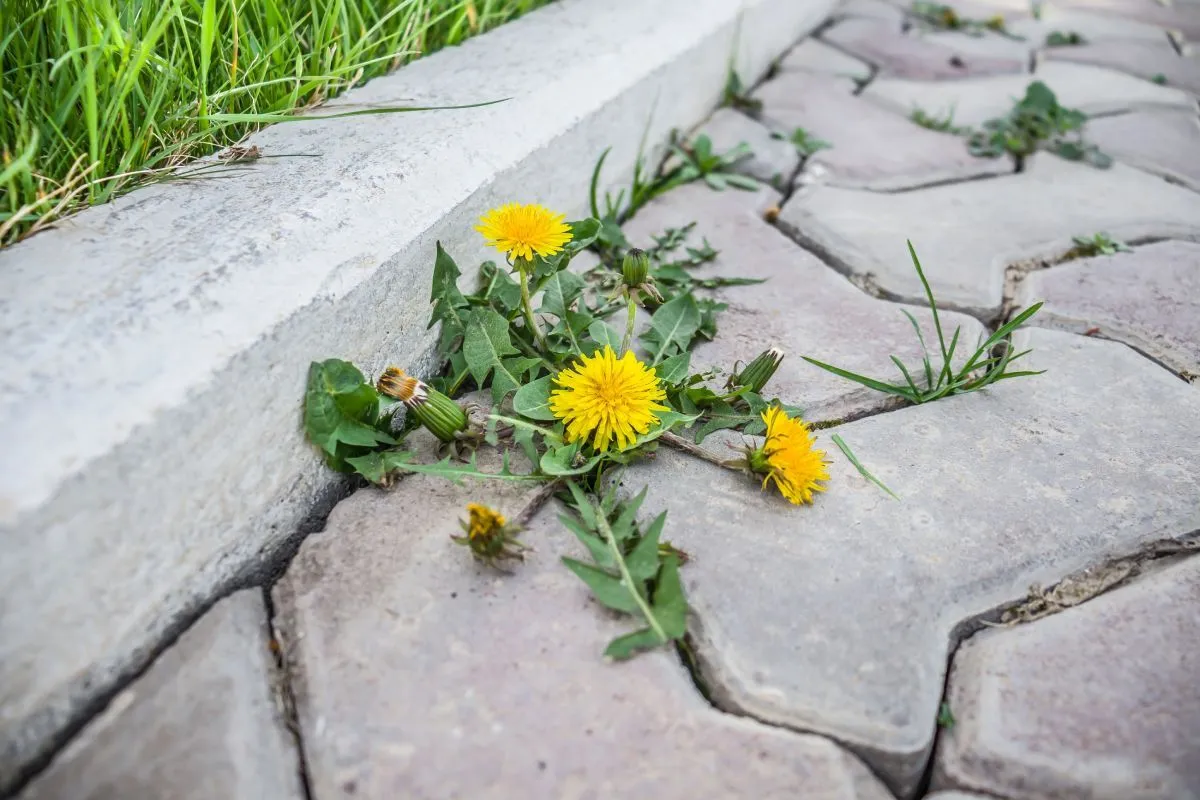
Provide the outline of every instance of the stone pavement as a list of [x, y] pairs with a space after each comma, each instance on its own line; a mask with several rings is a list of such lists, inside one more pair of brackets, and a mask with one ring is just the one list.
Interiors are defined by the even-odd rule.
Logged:
[[[739, 476], [671, 449], [626, 473], [627, 489], [651, 486], [643, 514], [668, 510], [666, 535], [692, 556], [682, 573], [691, 606], [688, 665], [668, 650], [612, 665], [598, 655], [627, 624], [600, 609], [558, 559], [579, 549], [555, 517], [562, 509], [525, 486], [453, 485], [419, 475], [342, 501], [268, 593], [250, 589], [221, 602], [90, 723], [20, 797], [584, 798], [856, 798], [1188, 800], [1200, 797], [1200, 392], [1200, 136], [1197, 115], [1200, 63], [1186, 43], [1200, 37], [1200, 4], [1192, 0], [1075, 0], [1044, 4], [1038, 20], [1020, 3], [977, 0], [956, 7], [980, 19], [1001, 12], [1021, 39], [920, 31], [883, 0], [849, 0], [822, 31], [784, 56], [774, 77], [753, 91], [764, 107], [756, 117], [724, 108], [703, 127], [721, 149], [746, 140], [756, 153], [739, 167], [764, 184], [756, 193], [685, 186], [648, 205], [626, 228], [634, 243], [691, 221], [721, 254], [703, 273], [769, 278], [764, 284], [716, 290], [727, 305], [717, 338], [696, 348], [693, 365], [726, 367], [775, 344], [789, 352], [770, 389], [837, 431], [900, 501], [869, 485], [829, 442], [832, 481], [812, 507], [794, 508]], [[899, 378], [889, 355], [911, 364], [921, 352], [903, 308], [932, 336], [931, 317], [904, 246], [912, 238], [949, 325], [968, 343], [1038, 299], [1046, 305], [1014, 342], [1045, 375], [1001, 383], [981, 393], [906, 408], [807, 364], [801, 354], [869, 374]], [[969, 126], [1004, 112], [1036, 74], [1067, 104], [1100, 115], [1087, 128], [1117, 162], [1106, 171], [1039, 153], [1018, 174], [1007, 160], [972, 158], [961, 137], [910, 122], [913, 105]], [[479, 567], [446, 541], [470, 501], [529, 516], [530, 557], [509, 576]], [[1073, 238], [1104, 232], [1130, 242], [1133, 252], [1072, 259]], [[799, 126], [833, 146], [804, 158], [778, 137]], [[1090, 43], [1073, 52], [1041, 48], [1049, 31], [1079, 31]], [[716, 435], [705, 444], [716, 451], [737, 438]]]

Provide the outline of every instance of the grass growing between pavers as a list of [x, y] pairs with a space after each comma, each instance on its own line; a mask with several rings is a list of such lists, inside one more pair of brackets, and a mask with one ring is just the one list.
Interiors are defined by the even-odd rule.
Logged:
[[[350, 88], [421, 55], [461, 41], [545, 4], [549, 0], [410, 0], [391, 4], [367, 0], [182, 0], [158, 3], [145, 0], [13, 0], [0, 4], [0, 199], [0, 246], [4, 246], [88, 205], [103, 203], [132, 188], [167, 178], [175, 168], [234, 144], [260, 125], [291, 119]], [[374, 108], [355, 113], [386, 113], [405, 109]], [[258, 152], [234, 153], [234, 159], [258, 158]]]

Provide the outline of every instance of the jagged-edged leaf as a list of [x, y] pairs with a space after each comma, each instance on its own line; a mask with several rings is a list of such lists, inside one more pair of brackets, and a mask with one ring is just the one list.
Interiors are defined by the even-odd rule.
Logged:
[[644, 628], [639, 630], [613, 639], [605, 650], [604, 655], [618, 661], [625, 660], [642, 651], [653, 649], [665, 643], [651, 628]]
[[678, 351], [685, 351], [701, 325], [701, 312], [694, 297], [689, 293], [681, 294], [659, 307], [651, 317], [650, 330], [642, 336], [656, 363]]
[[757, 415], [751, 412], [741, 411], [725, 401], [719, 400], [712, 403], [706, 410], [704, 424], [696, 431], [695, 441], [698, 445], [709, 435], [718, 430], [734, 428], [747, 424], [757, 419]]
[[641, 492], [621, 504], [620, 511], [616, 519], [612, 521], [611, 528], [618, 542], [623, 542], [631, 536], [636, 530], [635, 523], [637, 514], [648, 492], [648, 487], [644, 487]]
[[509, 393], [521, 386], [520, 377], [512, 371], [512, 364], [505, 364], [505, 357], [520, 353], [511, 342], [508, 319], [491, 309], [476, 308], [471, 311], [462, 350], [472, 376], [480, 387], [486, 386], [490, 374], [493, 401], [498, 403]]
[[588, 332], [593, 341], [601, 348], [605, 346], [609, 346], [616, 352], [620, 352], [621, 342], [621, 335], [613, 328], [605, 322], [599, 320], [592, 323], [588, 328]]
[[487, 261], [480, 268], [480, 288], [479, 295], [495, 307], [502, 313], [508, 315], [520, 308], [521, 296], [521, 288], [519, 283], [512, 278], [507, 267], [497, 266], [493, 261]]
[[687, 414], [671, 411], [658, 412], [658, 423], [652, 427], [644, 434], [639, 434], [636, 438], [633, 447], [638, 447], [659, 438], [665, 433], [677, 427], [686, 427], [699, 418], [699, 414]]
[[580, 453], [580, 444], [577, 442], [572, 444], [549, 448], [542, 456], [539, 463], [541, 471], [547, 475], [554, 476], [570, 476], [583, 474], [591, 470], [601, 460], [602, 456], [596, 455], [589, 458], [583, 457]]
[[543, 289], [543, 299], [539, 313], [550, 313], [561, 319], [566, 314], [567, 310], [580, 295], [584, 287], [584, 282], [581, 277], [570, 271], [562, 270], [551, 275], [545, 282]]
[[630, 588], [625, 585], [620, 578], [598, 568], [569, 557], [562, 557], [562, 562], [587, 584], [598, 601], [608, 608], [629, 613], [640, 613], [638, 603]]
[[459, 269], [453, 259], [442, 247], [439, 241], [436, 245], [436, 254], [433, 275], [431, 301], [434, 305], [428, 327], [440, 322], [442, 326], [439, 342], [439, 347], [444, 356], [454, 339], [463, 334], [467, 323], [466, 312], [469, 304], [458, 288], [457, 282], [461, 274]]
[[587, 548], [594, 562], [600, 567], [606, 569], [615, 567], [616, 563], [612, 552], [606, 543], [598, 536], [589, 530], [577, 519], [569, 515], [560, 515], [559, 519]]
[[679, 561], [675, 555], [666, 555], [663, 560], [663, 565], [658, 577], [652, 607], [655, 618], [666, 635], [673, 639], [682, 638], [686, 632], [687, 613], [688, 609], [679, 575]]
[[591, 314], [575, 311], [566, 311], [564, 316], [550, 333], [552, 341], [562, 344], [563, 352], [574, 355], [590, 355], [594, 348], [589, 348], [589, 340], [585, 337], [594, 318]]
[[550, 411], [549, 404], [550, 394], [553, 387], [553, 376], [548, 375], [524, 385], [518, 390], [513, 399], [514, 410], [519, 414], [530, 419], [548, 421], [552, 421], [556, 419], [555, 415]]
[[377, 427], [381, 406], [379, 394], [354, 365], [337, 359], [330, 359], [323, 362], [313, 362], [310, 366], [306, 391], [304, 421], [306, 433], [310, 441], [334, 459], [330, 464], [337, 469], [336, 461], [347, 455], [356, 455], [355, 451], [346, 451], [344, 446], [359, 447], [372, 447], [395, 444], [395, 438]]
[[642, 535], [635, 547], [626, 557], [626, 566], [631, 576], [638, 581], [646, 581], [654, 577], [659, 572], [659, 538], [663, 529], [667, 512], [664, 511], [655, 519]]
[[678, 383], [688, 377], [691, 353], [685, 351], [662, 361], [656, 369], [659, 379], [668, 384]]
[[390, 450], [347, 460], [355, 469], [369, 479], [369, 475], [386, 475], [397, 471], [433, 475], [451, 480], [455, 483], [461, 483], [466, 478], [515, 481], [546, 481], [547, 477], [539, 473], [513, 473], [510, 467], [508, 453], [504, 454], [499, 472], [487, 472], [480, 469], [475, 455], [466, 463], [457, 461], [448, 456], [440, 461], [430, 464], [415, 463], [415, 454], [401, 450]]

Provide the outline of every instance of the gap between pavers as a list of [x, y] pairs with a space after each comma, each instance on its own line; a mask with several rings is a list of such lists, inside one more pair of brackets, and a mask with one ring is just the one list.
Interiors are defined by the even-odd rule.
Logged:
[[892, 23], [867, 18], [848, 18], [821, 32], [821, 40], [878, 68], [881, 76], [927, 81], [951, 81], [975, 76], [1026, 72], [1028, 68], [1028, 59], [1011, 55], [1001, 56], [984, 54], [975, 49], [960, 49], [947, 41], [927, 40], [920, 36], [905, 33]]
[[[600, 657], [608, 641], [636, 624], [599, 607], [558, 557], [583, 557], [581, 546], [555, 517], [565, 510], [554, 500], [539, 510], [522, 539], [535, 549], [507, 575], [473, 563], [468, 551], [449, 542], [469, 502], [484, 502], [513, 517], [537, 489], [495, 482], [455, 485], [438, 478], [413, 475], [390, 491], [364, 490], [336, 507], [325, 531], [308, 539], [275, 589], [278, 625], [283, 636], [314, 796], [521, 798], [537, 797], [792, 798], [798, 795], [815, 800], [890, 800], [890, 795], [859, 761], [826, 739], [784, 731], [716, 711], [701, 698], [673, 650], [660, 650], [617, 664]], [[499, 458], [487, 451], [479, 457], [485, 469], [497, 469]]]
[[166, 636], [188, 622], [215, 596], [255, 572], [339, 484], [304, 441], [298, 424], [306, 368], [313, 359], [342, 356], [373, 370], [390, 361], [424, 372], [431, 366], [426, 300], [436, 238], [466, 266], [477, 264], [482, 245], [471, 227], [482, 211], [507, 200], [535, 200], [568, 212], [581, 212], [592, 161], [611, 144], [607, 176], [627, 174], [652, 111], [648, 142], [661, 141], [668, 129], [696, 124], [718, 100], [735, 40], [741, 42], [737, 70], [750, 80], [822, 19], [830, 3], [753, 0], [738, 7], [720, 0], [592, 3], [567, 0], [416, 63], [332, 102], [322, 113], [370, 104], [440, 104], [512, 98], [498, 107], [274, 126], [250, 139], [267, 154], [318, 153], [320, 158], [262, 160], [218, 181], [177, 182], [150, 187], [71, 219], [1, 253], [0, 433], [6, 442], [0, 467], [0, 532], [7, 544], [0, 580], [5, 611], [0, 624], [0, 792], [50, 752], [96, 703], [147, 662]]
[[1006, 267], [1020, 262], [1059, 256], [1072, 248], [1072, 237], [1104, 232], [1128, 242], [1155, 238], [1200, 239], [1200, 195], [1119, 163], [1105, 170], [1039, 153], [1022, 173], [895, 194], [880, 194], [823, 186], [803, 187], [786, 203], [777, 221], [784, 230], [849, 274], [870, 277], [887, 296], [907, 302], [926, 303], [924, 292], [905, 249], [904, 241], [911, 238], [939, 305], [962, 310], [989, 321], [1000, 313]]
[[667, 535], [693, 557], [682, 573], [694, 614], [692, 636], [703, 679], [719, 706], [794, 729], [828, 735], [861, 755], [901, 798], [913, 795], [929, 759], [952, 639], [960, 625], [1024, 595], [1031, 583], [1050, 584], [1062, 576], [1163, 538], [1185, 536], [1200, 528], [1200, 393], [1122, 345], [1036, 328], [1017, 337], [1016, 346], [1035, 348], [1027, 367], [1048, 370], [1044, 375], [1003, 382], [984, 392], [877, 415], [836, 428], [866, 466], [902, 498], [898, 503], [867, 482], [820, 433], [817, 444], [831, 453], [831, 481], [812, 507], [792, 507], [772, 492], [758, 493], [757, 482], [681, 454], [661, 449], [655, 463], [631, 467], [624, 482], [630, 492], [648, 483], [647, 512], [669, 511]]

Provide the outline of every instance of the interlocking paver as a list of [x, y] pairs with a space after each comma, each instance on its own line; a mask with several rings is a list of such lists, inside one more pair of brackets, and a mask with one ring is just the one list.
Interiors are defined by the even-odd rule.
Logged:
[[1051, 61], [1064, 61], [1097, 65], [1149, 80], [1161, 75], [1167, 86], [1182, 88], [1194, 94], [1200, 94], [1200, 61], [1181, 57], [1170, 48], [1154, 43], [1125, 40], [1090, 43], [1078, 46], [1057, 47], [1046, 49], [1045, 58]]
[[817, 39], [807, 39], [791, 50], [780, 62], [781, 72], [797, 71], [817, 73], [850, 78], [856, 81], [866, 81], [871, 75], [871, 68], [867, 63], [845, 53]]
[[956, 124], [977, 127], [989, 119], [1004, 116], [1024, 94], [1027, 86], [1035, 80], [1042, 80], [1055, 92], [1060, 104], [1080, 110], [1091, 115], [1112, 113], [1141, 108], [1172, 108], [1193, 111], [1195, 101], [1188, 93], [1176, 88], [1159, 85], [1101, 67], [1052, 60], [1040, 66], [1034, 75], [1001, 75], [942, 82], [919, 81], [894, 78], [877, 79], [867, 86], [862, 95], [906, 116], [914, 106], [930, 111], [953, 108]]
[[948, 697], [957, 722], [944, 736], [937, 755], [936, 784], [962, 786], [1017, 800], [1038, 800], [1049, 797], [1084, 797], [1108, 800], [1179, 800], [1200, 797], [1200, 615], [1200, 558], [1192, 557], [1062, 613], [1014, 629], [983, 632], [965, 642], [954, 658]]
[[1137, 247], [1133, 252], [1083, 259], [1029, 274], [1021, 283], [1016, 297], [1022, 306], [1041, 299], [1046, 302], [1034, 323], [1121, 341], [1176, 371], [1191, 376], [1200, 376], [1200, 243], [1169, 241]]
[[1055, 32], [1080, 34], [1089, 42], [1116, 40], [1134, 40], [1153, 43], [1166, 49], [1171, 49], [1171, 45], [1164, 30], [1154, 25], [1108, 15], [1093, 13], [1094, 7], [1065, 8], [1055, 3], [1043, 2], [1039, 19], [1029, 18], [1015, 20], [1008, 25], [1011, 32], [1038, 46], [1044, 44], [1049, 34]]
[[929, 130], [846, 91], [845, 81], [834, 81], [825, 76], [800, 73], [785, 73], [756, 89], [755, 96], [764, 102], [762, 116], [765, 124], [784, 132], [800, 127], [833, 145], [808, 158], [805, 167], [806, 179], [834, 186], [880, 190], [906, 189], [942, 182], [1012, 172], [1011, 164], [1005, 160], [978, 158], [970, 155], [959, 138], [951, 134]]
[[753, 154], [734, 165], [736, 171], [781, 189], [789, 184], [800, 162], [797, 150], [789, 141], [772, 137], [770, 129], [740, 112], [727, 108], [717, 111], [696, 133], [708, 135], [716, 152], [726, 152], [744, 142], [751, 150]]
[[[802, 406], [810, 420], [838, 419], [883, 407], [884, 397], [849, 383], [803, 361], [800, 354], [811, 354], [819, 341], [826, 345], [826, 359], [857, 371], [903, 379], [887, 355], [893, 352], [910, 361], [920, 358], [920, 348], [910, 323], [897, 305], [868, 296], [763, 220], [760, 210], [778, 197], [765, 189], [756, 197], [738, 191], [714, 192], [699, 183], [666, 194], [642, 210], [624, 228], [633, 243], [648, 246], [651, 235], [696, 221], [697, 236], [702, 235], [721, 253], [714, 263], [695, 271], [701, 277], [718, 275], [768, 278], [765, 283], [719, 290], [717, 296], [730, 307], [718, 320], [718, 338], [696, 346], [692, 360], [693, 372], [715, 367], [730, 370], [737, 361], [746, 362], [770, 346], [781, 346], [788, 355], [768, 386], [769, 394]], [[962, 325], [964, 341], [974, 342], [984, 331], [975, 319], [957, 314], [946, 314], [942, 323], [950, 327]], [[923, 326], [927, 337], [932, 335], [931, 317], [926, 309], [910, 309]]]
[[278, 680], [268, 642], [267, 615], [261, 589], [244, 590], [218, 603], [153, 663], [150, 669], [111, 702], [19, 797], [23, 800], [135, 800], [150, 798], [257, 800], [261, 798], [302, 799], [299, 759], [294, 740], [286, 728], [274, 689]]
[[843, 16], [873, 19], [889, 23], [898, 29], [905, 19], [905, 14], [903, 9], [893, 4], [879, 0], [847, 0], [834, 9], [833, 17]]
[[[716, 711], [701, 698], [673, 652], [660, 650], [619, 665], [599, 657], [607, 641], [630, 627], [592, 602], [586, 587], [559, 562], [560, 554], [580, 555], [577, 544], [556, 519], [560, 510], [553, 502], [538, 514], [523, 539], [535, 548], [509, 576], [475, 565], [465, 550], [448, 542], [467, 502], [485, 502], [512, 516], [530, 499], [528, 490], [490, 483], [455, 486], [439, 479], [414, 475], [390, 491], [364, 490], [336, 507], [324, 532], [309, 538], [276, 589], [314, 797], [420, 798], [643, 797], [684, 798], [817, 798], [821, 800], [888, 800], [888, 792], [856, 759], [826, 739], [783, 731]], [[496, 469], [495, 459], [481, 454], [484, 468]]]
[[778, 222], [797, 238], [827, 253], [843, 270], [863, 276], [870, 275], [883, 291], [901, 299], [920, 303], [925, 295], [905, 251], [904, 240], [912, 239], [938, 301], [988, 317], [1000, 310], [1006, 266], [1026, 260], [1060, 255], [1070, 249], [1072, 237], [1105, 231], [1124, 240], [1173, 235], [1194, 236], [1200, 233], [1200, 195], [1119, 163], [1104, 171], [1040, 153], [1024, 173], [897, 194], [878, 194], [824, 186], [806, 187], [795, 194], [784, 207]]
[[[1064, 574], [1163, 537], [1183, 536], [1200, 528], [1200, 392], [1123, 346], [1060, 332], [1035, 329], [1019, 337], [1018, 346], [1035, 348], [1029, 365], [1049, 371], [1043, 376], [1004, 382], [983, 393], [933, 402], [849, 423], [837, 428], [861, 460], [903, 499], [899, 503], [865, 481], [839, 454], [831, 458], [831, 482], [812, 507], [796, 508], [770, 492], [757, 497], [752, 480], [683, 454], [661, 450], [654, 464], [634, 466], [624, 478], [627, 487], [649, 486], [646, 510], [668, 509], [667, 533], [693, 557], [682, 573], [696, 618], [692, 632], [707, 684], [718, 704], [796, 729], [829, 734], [862, 754], [902, 797], [913, 792], [932, 746], [952, 630], [958, 623], [1023, 595], [1031, 583], [1051, 583]], [[834, 344], [824, 337], [805, 349], [819, 356]], [[880, 348], [864, 338], [862, 348]]]
[[1091, 120], [1088, 124], [1088, 138], [1103, 151], [1124, 162], [1183, 184], [1196, 191], [1200, 191], [1200, 122], [1194, 113], [1183, 111], [1136, 111], [1131, 113]]
[[871, 19], [848, 18], [839, 22], [821, 34], [822, 39], [879, 68], [881, 75], [924, 80], [964, 78], [973, 75], [986, 75], [1023, 72], [1027, 70], [1027, 62], [1021, 59], [984, 56], [905, 34], [889, 23]]
[[1022, 72], [1028, 72], [1032, 52], [1037, 45], [1026, 40], [993, 34], [975, 35], [953, 31], [919, 31], [913, 28], [908, 34], [918, 36], [926, 41], [944, 46], [969, 55], [1018, 61], [1025, 66]]
[[1200, 10], [1194, 7], [1184, 6], [1173, 8], [1154, 2], [1143, 2], [1143, 0], [1053, 0], [1056, 4], [1066, 9], [1079, 9], [1100, 15], [1109, 16], [1120, 22], [1136, 21], [1166, 30], [1179, 31], [1188, 40], [1200, 40]]

